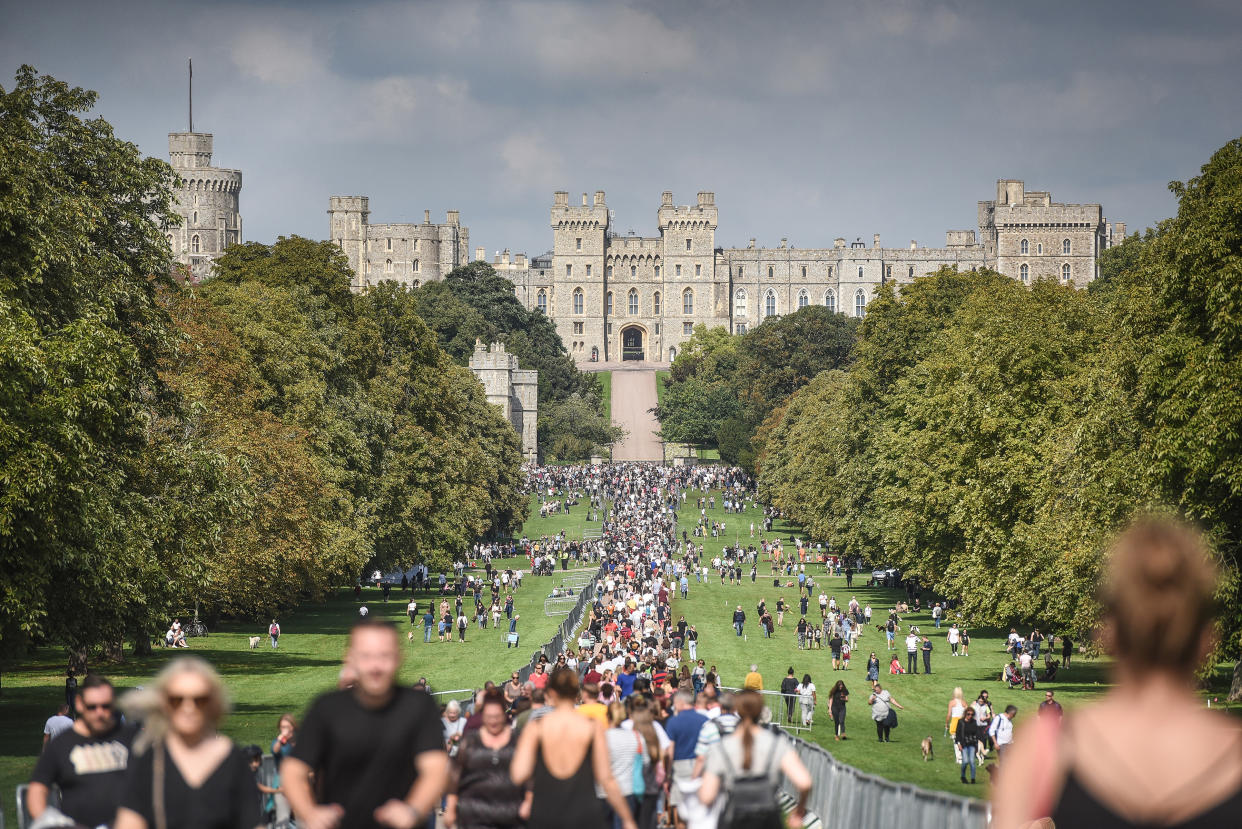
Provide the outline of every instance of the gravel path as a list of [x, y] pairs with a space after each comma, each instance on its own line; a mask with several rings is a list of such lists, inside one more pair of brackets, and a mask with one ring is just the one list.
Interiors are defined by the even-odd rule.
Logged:
[[655, 433], [659, 427], [658, 420], [648, 411], [657, 405], [656, 370], [626, 370], [613, 370], [612, 377], [611, 407], [613, 422], [625, 429], [627, 434], [623, 441], [614, 446], [613, 457], [615, 461], [653, 460], [658, 461], [663, 460], [662, 444]]

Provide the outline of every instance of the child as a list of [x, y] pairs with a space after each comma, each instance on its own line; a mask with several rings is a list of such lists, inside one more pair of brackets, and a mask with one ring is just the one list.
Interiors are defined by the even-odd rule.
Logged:
[[890, 665], [890, 675], [904, 674], [905, 672], [900, 663], [897, 656], [893, 655]]
[[842, 654], [842, 665], [841, 663], [842, 670], [849, 670], [850, 654], [850, 647], [848, 643], [843, 643], [841, 654]]

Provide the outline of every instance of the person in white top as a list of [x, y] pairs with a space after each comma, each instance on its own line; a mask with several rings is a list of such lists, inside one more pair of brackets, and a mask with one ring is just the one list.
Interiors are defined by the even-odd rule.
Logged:
[[998, 764], [1003, 761], [1006, 751], [1013, 741], [1013, 726], [1012, 722], [1017, 712], [1017, 707], [1009, 704], [1001, 716], [995, 717], [989, 729], [989, 736], [991, 736], [996, 747]]
[[957, 657], [960, 640], [960, 631], [955, 622], [950, 627], [947, 635], [947, 639], [952, 655]]

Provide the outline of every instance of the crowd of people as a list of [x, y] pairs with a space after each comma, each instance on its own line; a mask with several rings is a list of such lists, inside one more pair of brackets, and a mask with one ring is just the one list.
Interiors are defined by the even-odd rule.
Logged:
[[[78, 716], [59, 719], [32, 776], [26, 804], [33, 817], [125, 829], [248, 829], [291, 821], [306, 829], [454, 827], [587, 827], [707, 829], [801, 824], [813, 779], [781, 731], [767, 727], [775, 715], [756, 664], [737, 691], [724, 687], [714, 665], [699, 657], [699, 632], [671, 603], [716, 571], [746, 572], [768, 562], [781, 583], [773, 614], [761, 599], [755, 613], [767, 635], [789, 623], [791, 648], [826, 648], [834, 670], [847, 671], [861, 635], [884, 636], [899, 674], [931, 673], [930, 638], [901, 619], [909, 608], [899, 603], [875, 626], [870, 607], [853, 599], [840, 603], [816, 584], [801, 551], [764, 538], [707, 562], [698, 536], [678, 532], [677, 511], [708, 508], [689, 501], [691, 490], [717, 490], [732, 513], [751, 497], [749, 482], [737, 469], [619, 464], [530, 470], [530, 487], [552, 502], [584, 501], [604, 516], [598, 541], [542, 540], [516, 547], [555, 562], [574, 557], [600, 563], [602, 577], [591, 587], [584, 634], [560, 653], [541, 655], [532, 672], [485, 684], [471, 700], [437, 705], [421, 681], [412, 689], [396, 684], [403, 649], [395, 626], [363, 615], [351, 631], [337, 689], [314, 700], [303, 717], [281, 716], [270, 747], [238, 747], [217, 732], [229, 705], [223, 682], [209, 664], [195, 657], [176, 657], [148, 686], [117, 701], [106, 678], [89, 673], [66, 702]], [[1221, 744], [1221, 721], [1199, 709], [1186, 681], [1204, 650], [1212, 574], [1197, 538], [1180, 528], [1154, 524], [1122, 538], [1107, 603], [1118, 662], [1118, 690], [1067, 728], [1054, 692], [1047, 690], [1025, 738], [1014, 740], [1015, 705], [994, 705], [986, 687], [971, 701], [956, 687], [945, 709], [945, 733], [952, 741], [962, 782], [974, 781], [979, 764], [993, 754], [1004, 762], [993, 825], [1014, 828], [1046, 815], [1066, 823], [1116, 814], [1165, 819], [1235, 814], [1242, 803], [1242, 737], [1205, 761], [1203, 747]], [[1160, 733], [1162, 755], [1182, 762], [1166, 781], [1139, 770], [1145, 788], [1126, 790], [1086, 760], [1085, 746], [1134, 757], [1144, 738], [1125, 724], [1131, 711], [1149, 712], [1188, 739]], [[822, 695], [809, 674], [790, 669], [780, 684], [778, 718], [809, 728], [821, 703], [831, 718], [835, 740], [846, 739], [846, 711], [851, 697], [843, 675]], [[867, 705], [879, 741], [888, 743], [902, 704], [880, 681], [880, 660], [873, 650], [866, 661]], [[1015, 630], [1006, 644], [1022, 684], [1034, 689], [1033, 663], [1054, 644], [1037, 630], [1024, 637]], [[945, 621], [948, 653], [967, 657], [969, 637], [940, 603], [933, 603], [933, 626]], [[491, 588], [493, 610], [508, 585], [488, 567], [487, 578], [454, 596], [458, 606]], [[1197, 803], [1185, 795], [1210, 767], [1212, 797]], [[1177, 615], [1152, 600], [1155, 581], [1181, 601]], [[797, 796], [784, 819], [775, 791], [783, 779]], [[746, 636], [746, 611], [732, 610], [736, 635]], [[905, 626], [906, 666], [899, 662], [899, 626]], [[711, 530], [705, 511], [697, 526]]]

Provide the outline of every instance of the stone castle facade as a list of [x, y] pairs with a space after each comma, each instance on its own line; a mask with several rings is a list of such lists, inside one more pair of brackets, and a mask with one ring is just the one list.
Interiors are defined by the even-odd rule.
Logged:
[[537, 459], [538, 371], [519, 369], [517, 356], [506, 352], [503, 343], [492, 343], [489, 349], [477, 340], [468, 365], [483, 386], [488, 402], [499, 407], [503, 415], [513, 426], [520, 437], [522, 455], [532, 463]]
[[209, 133], [181, 132], [169, 134], [169, 162], [180, 179], [175, 192], [175, 210], [182, 218], [181, 226], [164, 228], [175, 261], [187, 267], [196, 282], [210, 276], [213, 262], [228, 246], [242, 241], [242, 218], [238, 207], [243, 178], [240, 170], [212, 167], [213, 135]]
[[329, 201], [330, 239], [345, 253], [354, 274], [350, 289], [361, 291], [382, 281], [394, 281], [412, 288], [419, 287], [423, 282], [442, 280], [451, 270], [468, 262], [469, 230], [461, 225], [458, 210], [447, 210], [445, 223], [432, 224], [429, 210], [424, 212], [424, 223], [394, 223], [372, 224], [369, 218], [369, 198], [365, 196], [332, 196]]
[[516, 295], [529, 308], [538, 308], [551, 316], [571, 356], [580, 363], [626, 359], [671, 361], [699, 322], [741, 333], [765, 320], [814, 303], [860, 318], [882, 284], [902, 284], [947, 265], [962, 270], [988, 267], [1027, 283], [1044, 277], [1081, 288], [1097, 276], [1099, 252], [1124, 240], [1125, 224], [1105, 222], [1100, 204], [1055, 204], [1048, 192], [1026, 190], [1021, 180], [998, 180], [996, 199], [978, 203], [979, 238], [973, 230], [949, 230], [943, 246], [882, 247], [878, 233], [869, 244], [837, 238], [831, 247], [796, 249], [782, 240], [779, 248], [716, 248], [718, 213], [713, 192], [699, 192], [695, 205], [675, 206], [671, 192], [664, 192], [657, 214], [658, 236], [642, 237], [614, 233], [603, 190], [571, 206], [567, 192], [555, 192], [551, 214], [553, 250], [540, 257], [497, 255], [494, 266], [514, 283]]

